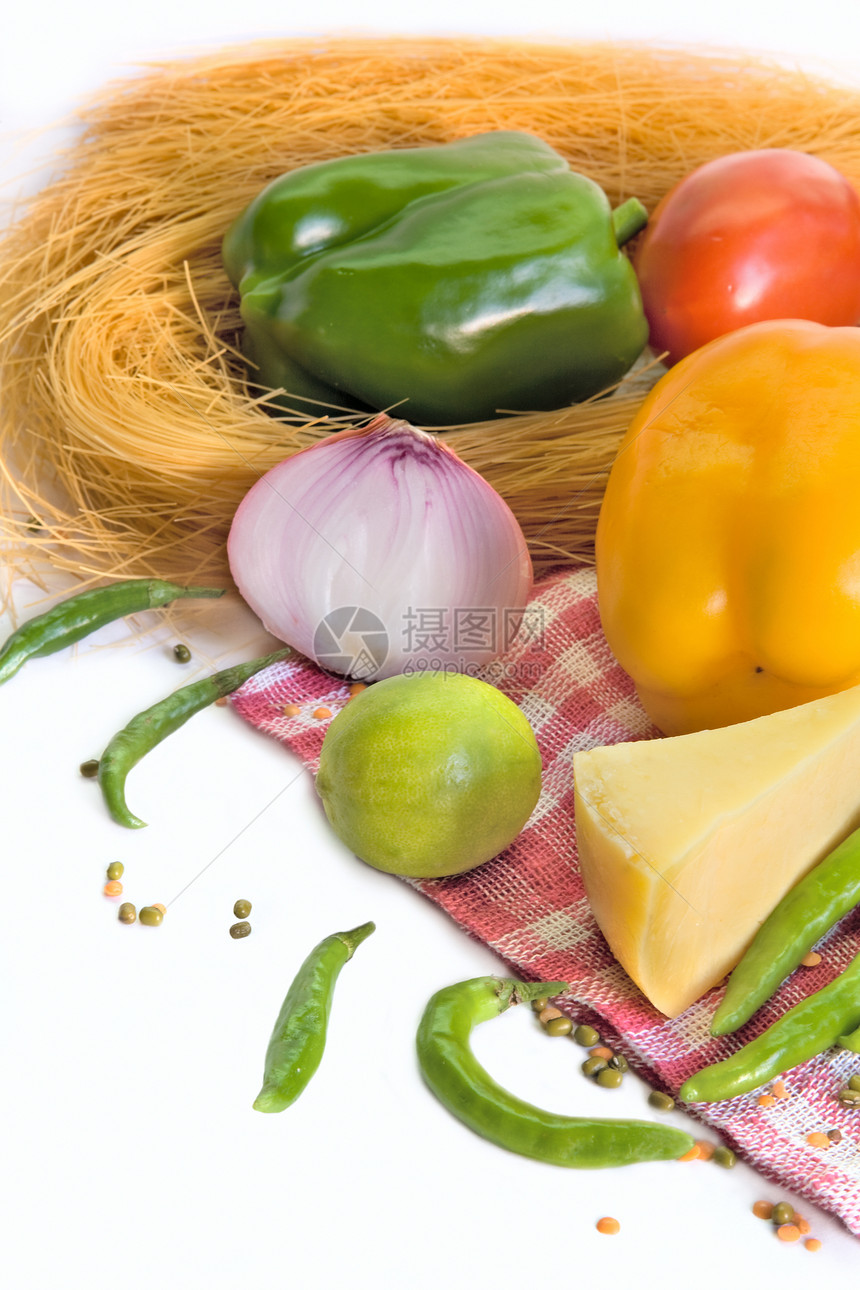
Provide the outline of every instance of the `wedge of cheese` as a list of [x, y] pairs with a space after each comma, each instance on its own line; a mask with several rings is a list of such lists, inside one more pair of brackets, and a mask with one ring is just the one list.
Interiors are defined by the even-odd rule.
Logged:
[[860, 822], [860, 686], [808, 704], [729, 727], [651, 741], [619, 744], [577, 753], [574, 758], [576, 828], [581, 869], [591, 907], [613, 953], [646, 996], [662, 1013], [674, 1018], [726, 975], [739, 959], [762, 922], [785, 893]]

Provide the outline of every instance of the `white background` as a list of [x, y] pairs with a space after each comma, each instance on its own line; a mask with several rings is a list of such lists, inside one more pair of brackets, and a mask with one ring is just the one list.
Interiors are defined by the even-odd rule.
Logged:
[[[193, 636], [194, 663], [180, 672], [169, 653], [175, 637], [164, 627], [136, 637], [118, 625], [74, 651], [31, 663], [0, 692], [4, 877], [2, 934], [3, 1132], [0, 1213], [7, 1222], [2, 1255], [5, 1283], [17, 1290], [125, 1287], [334, 1286], [468, 1290], [589, 1283], [796, 1286], [853, 1273], [859, 1249], [837, 1222], [803, 1205], [825, 1247], [818, 1255], [780, 1244], [750, 1210], [753, 1200], [786, 1196], [742, 1164], [730, 1173], [711, 1165], [649, 1165], [592, 1173], [557, 1170], [503, 1152], [474, 1137], [440, 1108], [420, 1082], [413, 1053], [413, 1035], [425, 1000], [441, 985], [502, 966], [409, 887], [354, 860], [324, 826], [310, 779], [293, 759], [225, 709], [209, 709], [152, 754], [129, 777], [130, 804], [151, 826], [130, 834], [106, 819], [97, 789], [76, 771], [131, 714], [229, 655], [251, 656], [267, 644], [251, 617], [225, 615], [219, 638]], [[856, 83], [860, 78], [856, 3], [723, 3], [717, 15], [683, 2], [506, 5], [448, 0], [407, 10], [402, 4], [315, 2], [312, 19], [286, 3], [154, 0], [138, 6], [50, 1], [5, 13], [0, 65], [2, 172], [10, 198], [35, 183], [22, 177], [59, 136], [32, 138], [106, 81], [143, 59], [260, 36], [367, 31], [648, 39], [768, 50]], [[302, 958], [320, 937], [372, 918], [378, 927], [340, 977], [324, 1064], [300, 1101], [279, 1117], [251, 1112], [268, 1035], [287, 985]], [[500, 1081], [533, 1101], [570, 1113], [648, 1116], [644, 1088], [631, 1078], [618, 1094], [592, 1088], [577, 1072], [579, 1049], [539, 1034], [529, 1010], [520, 1008], [476, 1033], [475, 1050]], [[128, 899], [171, 904], [161, 929], [121, 926], [100, 893], [106, 864], [122, 859]], [[226, 934], [238, 896], [253, 901], [252, 937], [235, 943]], [[620, 1218], [621, 1235], [602, 1238], [593, 1226], [602, 1213]], [[19, 607], [30, 614], [36, 593], [20, 586]]]

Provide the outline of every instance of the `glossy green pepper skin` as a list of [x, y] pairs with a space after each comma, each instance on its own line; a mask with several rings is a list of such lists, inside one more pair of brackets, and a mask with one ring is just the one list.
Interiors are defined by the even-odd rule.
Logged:
[[291, 392], [282, 405], [316, 414], [339, 407], [382, 410], [396, 406], [399, 414], [416, 423], [439, 425], [488, 419], [512, 411], [550, 410], [598, 394], [624, 376], [648, 341], [637, 278], [619, 247], [645, 224], [645, 208], [634, 198], [613, 212], [603, 191], [539, 139], [518, 132], [493, 132], [449, 144], [344, 158], [301, 168], [272, 182], [235, 221], [223, 241], [224, 264], [242, 299], [245, 354], [256, 367], [252, 382]]

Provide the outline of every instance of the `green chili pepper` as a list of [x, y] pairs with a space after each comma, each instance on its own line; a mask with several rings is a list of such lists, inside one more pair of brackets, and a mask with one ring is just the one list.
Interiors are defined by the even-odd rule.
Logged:
[[724, 997], [713, 1018], [710, 1031], [716, 1037], [733, 1032], [746, 1022], [761, 1005], [769, 999], [786, 976], [797, 967], [810, 948], [838, 921], [860, 902], [860, 832], [859, 828], [850, 835], [786, 894], [761, 926], [748, 949], [730, 976]]
[[499, 130], [440, 145], [350, 156], [302, 167], [273, 181], [237, 219], [224, 237], [223, 258], [227, 273], [241, 294], [245, 352], [254, 367], [251, 380], [295, 395], [278, 400], [285, 407], [318, 415], [343, 406], [380, 410], [392, 407], [413, 422], [438, 425], [494, 418], [506, 410], [550, 410], [597, 394], [621, 379], [648, 341], [636, 274], [620, 247], [646, 224], [646, 208], [633, 197], [613, 211], [604, 192], [540, 139], [525, 133]]
[[509, 1006], [544, 995], [555, 995], [569, 988], [565, 982], [523, 983], [508, 979], [480, 977], [441, 989], [430, 999], [417, 1032], [418, 1057], [423, 1076], [433, 1093], [453, 1114], [478, 1134], [509, 1150], [545, 1162], [565, 1167], [596, 1168], [679, 1157], [693, 1147], [693, 1137], [679, 1130], [645, 1121], [573, 1118], [550, 1113], [517, 1098], [496, 1083], [474, 1057], [469, 1040], [473, 1027], [504, 1012]]
[[140, 579], [115, 583], [109, 586], [90, 590], [65, 600], [46, 612], [26, 622], [9, 637], [0, 650], [0, 684], [12, 677], [29, 658], [50, 655], [82, 639], [104, 625], [132, 613], [165, 606], [180, 598], [217, 598], [224, 594], [222, 589], [198, 587], [182, 587], [172, 583], [153, 579]]
[[192, 716], [223, 696], [231, 693], [259, 671], [293, 653], [288, 647], [269, 655], [225, 669], [208, 677], [183, 687], [136, 716], [112, 738], [99, 761], [98, 778], [105, 802], [111, 815], [116, 822], [130, 828], [145, 827], [145, 823], [129, 810], [125, 797], [126, 776], [142, 757], [179, 728]]
[[357, 946], [376, 929], [372, 921], [348, 931], [336, 933], [325, 938], [308, 955], [290, 986], [282, 1005], [270, 1039], [265, 1058], [263, 1085], [253, 1104], [253, 1109], [269, 1113], [280, 1112], [293, 1103], [302, 1093], [319, 1066], [323, 1054], [334, 987], [342, 967], [352, 956]]
[[685, 1102], [712, 1102], [725, 1100], [756, 1089], [786, 1071], [834, 1046], [842, 1035], [860, 1022], [860, 954], [842, 973], [826, 986], [793, 1007], [764, 1032], [727, 1059], [707, 1067], [690, 1077], [681, 1088], [679, 1096]]

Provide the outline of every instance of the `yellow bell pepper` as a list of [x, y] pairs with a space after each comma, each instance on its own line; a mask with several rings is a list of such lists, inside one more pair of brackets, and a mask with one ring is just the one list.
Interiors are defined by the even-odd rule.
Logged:
[[629, 428], [611, 472], [598, 525], [596, 555], [600, 611], [605, 634], [616, 657], [633, 678], [646, 711], [663, 733], [674, 734], [730, 724], [803, 703], [860, 683], [860, 329], [789, 320], [759, 323], [726, 335], [686, 357], [658, 382]]

